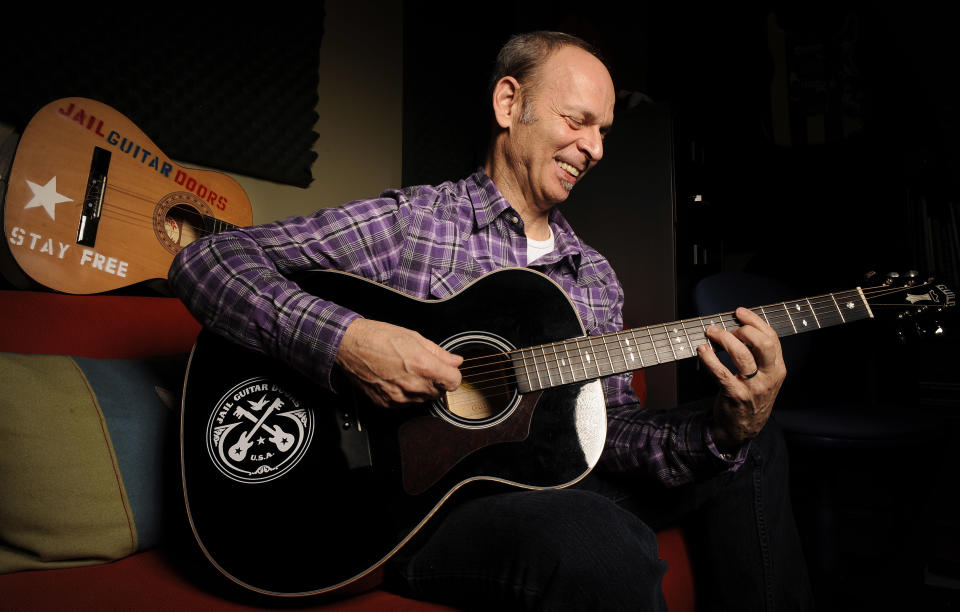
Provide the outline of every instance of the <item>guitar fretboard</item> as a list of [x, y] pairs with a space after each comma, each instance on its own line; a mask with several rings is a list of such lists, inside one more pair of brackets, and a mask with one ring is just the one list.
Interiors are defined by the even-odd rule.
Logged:
[[207, 235], [220, 233], [237, 229], [239, 226], [208, 215], [202, 215], [203, 231], [207, 233]]
[[[716, 326], [729, 330], [742, 327], [732, 311], [712, 316], [692, 318], [665, 324], [632, 329], [598, 336], [591, 336], [522, 349], [511, 354], [518, 390], [523, 393], [584, 381], [696, 356], [698, 346], [710, 342], [705, 334], [707, 327]], [[753, 312], [765, 320], [780, 337], [838, 325], [872, 317], [868, 302], [859, 288], [855, 289], [752, 308]]]

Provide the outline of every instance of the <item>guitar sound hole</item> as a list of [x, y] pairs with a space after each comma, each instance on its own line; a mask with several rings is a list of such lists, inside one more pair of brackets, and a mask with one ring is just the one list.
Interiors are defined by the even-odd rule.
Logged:
[[175, 244], [182, 248], [198, 239], [201, 233], [202, 221], [200, 214], [188, 206], [178, 205], [167, 211], [164, 224], [164, 228], [169, 239]]
[[212, 215], [209, 205], [193, 193], [184, 191], [167, 194], [155, 206], [153, 216], [153, 223], [155, 236], [164, 248], [169, 252], [175, 255], [185, 246], [202, 237], [205, 233], [203, 219]]
[[506, 353], [513, 348], [503, 339], [489, 334], [469, 333], [454, 338], [441, 345], [447, 350], [463, 356], [465, 361], [461, 367], [462, 383], [456, 390], [447, 392], [442, 400], [435, 403], [434, 410], [441, 417], [462, 425], [481, 427], [493, 425], [506, 418], [519, 401], [512, 362]]

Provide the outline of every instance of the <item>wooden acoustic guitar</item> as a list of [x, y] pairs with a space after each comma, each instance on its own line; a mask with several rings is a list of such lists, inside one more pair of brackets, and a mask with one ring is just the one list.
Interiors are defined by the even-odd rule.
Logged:
[[[190, 358], [183, 399], [181, 431], [182, 476], [188, 517], [198, 544], [214, 567], [235, 583], [258, 593], [289, 597], [338, 592], [364, 583], [455, 496], [492, 487], [546, 488], [567, 486], [580, 480], [598, 461], [606, 436], [606, 406], [598, 378], [694, 356], [709, 325], [740, 326], [731, 312], [587, 338], [572, 302], [554, 281], [532, 270], [511, 268], [489, 273], [447, 300], [419, 301], [354, 275], [317, 271], [298, 281], [307, 290], [369, 317], [416, 330], [447, 349], [464, 356], [462, 386], [439, 401], [392, 410], [379, 409], [341, 380], [332, 393], [279, 363], [204, 330]], [[897, 287], [887, 283], [754, 308], [781, 337], [870, 318], [879, 310], [935, 310], [953, 305], [956, 296], [946, 286], [928, 281]]]
[[21, 271], [36, 283], [64, 293], [85, 294], [111, 291], [152, 279], [165, 279], [174, 256], [181, 248], [200, 235], [252, 224], [251, 202], [241, 186], [229, 176], [218, 172], [185, 168], [172, 162], [134, 123], [113, 108], [93, 100], [76, 97], [53, 101], [35, 114], [21, 136], [12, 165], [3, 211], [4, 229], [10, 254]]

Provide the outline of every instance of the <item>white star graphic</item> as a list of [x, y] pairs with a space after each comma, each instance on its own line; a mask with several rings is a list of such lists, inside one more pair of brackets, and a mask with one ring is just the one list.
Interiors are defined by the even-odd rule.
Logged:
[[28, 180], [26, 181], [34, 195], [33, 199], [25, 206], [25, 209], [36, 207], [40, 207], [44, 208], [51, 218], [55, 221], [55, 205], [59, 203], [73, 201], [72, 199], [57, 193], [56, 182], [56, 175], [43, 186]]

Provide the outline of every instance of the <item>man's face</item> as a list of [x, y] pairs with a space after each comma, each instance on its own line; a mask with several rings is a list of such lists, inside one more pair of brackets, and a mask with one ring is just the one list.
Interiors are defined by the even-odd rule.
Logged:
[[567, 46], [552, 54], [542, 68], [534, 84], [527, 84], [523, 90], [525, 109], [518, 115], [511, 128], [509, 158], [528, 204], [546, 211], [566, 199], [570, 191], [603, 156], [603, 139], [612, 124], [615, 95], [612, 81], [606, 69], [598, 59], [580, 48]]

